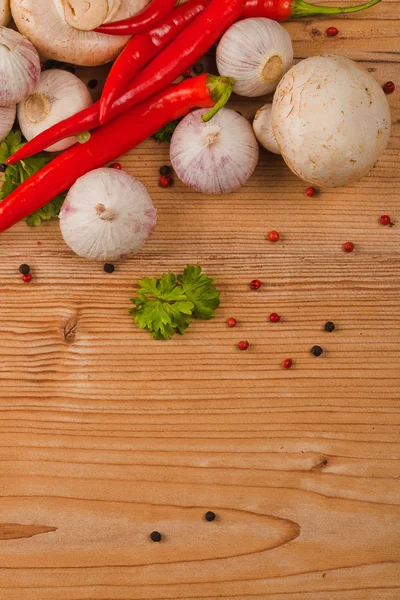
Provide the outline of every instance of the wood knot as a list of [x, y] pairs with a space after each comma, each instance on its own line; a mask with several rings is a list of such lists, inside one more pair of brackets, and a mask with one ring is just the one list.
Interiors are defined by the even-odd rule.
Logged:
[[76, 317], [71, 317], [65, 324], [63, 329], [63, 333], [65, 341], [69, 343], [73, 343], [75, 341], [76, 333], [78, 322], [78, 318]]
[[328, 459], [325, 457], [324, 457], [320, 459], [319, 462], [312, 467], [312, 471], [316, 471], [324, 469], [328, 464]]
[[315, 28], [313, 28], [311, 32], [313, 37], [321, 36], [321, 31], [319, 29]]

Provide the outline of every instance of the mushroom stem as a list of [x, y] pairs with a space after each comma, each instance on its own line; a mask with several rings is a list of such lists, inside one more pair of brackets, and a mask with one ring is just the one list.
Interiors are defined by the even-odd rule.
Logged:
[[98, 27], [103, 24], [107, 17], [108, 11], [108, 0], [63, 0], [64, 16], [65, 20], [68, 25], [82, 31], [90, 31]]
[[34, 92], [24, 101], [24, 113], [27, 119], [32, 123], [39, 123], [43, 121], [47, 118], [51, 111], [51, 103], [49, 99], [46, 95], [41, 92]]
[[104, 204], [100, 203], [96, 205], [96, 212], [100, 219], [110, 221], [114, 219], [116, 215], [115, 216], [115, 212], [111, 210], [107, 210]]

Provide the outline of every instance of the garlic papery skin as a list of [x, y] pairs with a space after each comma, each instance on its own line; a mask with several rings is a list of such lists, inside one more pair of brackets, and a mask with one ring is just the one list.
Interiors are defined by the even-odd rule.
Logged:
[[70, 190], [64, 202], [60, 215], [61, 232], [66, 243], [79, 256], [92, 260], [103, 261], [113, 261], [125, 259], [140, 251], [155, 228], [156, 222], [156, 210], [144, 185], [125, 172], [107, 168], [101, 168], [90, 172], [77, 180]]
[[257, 111], [253, 123], [253, 129], [259, 143], [266, 149], [275, 154], [281, 154], [279, 147], [276, 141], [272, 126], [272, 104], [266, 104]]
[[[59, 122], [90, 106], [92, 102], [91, 94], [84, 83], [77, 77], [68, 71], [60, 70], [47, 70], [42, 73], [39, 83], [31, 94], [22, 102], [18, 105], [17, 112], [19, 124], [24, 137], [29, 141], [47, 129]], [[45, 150], [53, 152], [61, 151], [71, 146], [77, 141], [74, 136], [60, 141]]]
[[15, 120], [16, 112], [16, 105], [8, 107], [0, 107], [0, 143], [4, 140], [10, 132], [13, 126]]
[[185, 184], [199, 192], [210, 194], [220, 194], [229, 193], [243, 186], [253, 173], [258, 162], [259, 154], [259, 148], [251, 126], [245, 118], [233, 110], [222, 108], [210, 122], [204, 123], [201, 118], [208, 110], [200, 109], [191, 113], [183, 119], [176, 129], [171, 140], [170, 155], [172, 165], [177, 175]]
[[7, 26], [10, 21], [11, 17], [10, 4], [10, 0], [0, 0], [0, 26]]
[[38, 83], [41, 69], [39, 56], [34, 46], [26, 38], [16, 31], [4, 27], [0, 27], [0, 106], [9, 106], [14, 105], [26, 98], [32, 91]]
[[269, 19], [261, 18], [250, 18], [238, 22], [229, 28], [220, 40], [217, 49], [217, 63], [219, 74], [235, 78], [234, 92], [240, 95], [248, 97], [257, 97], [273, 92], [284, 74], [289, 70], [293, 62], [293, 46], [288, 32], [277, 22]]
[[[44, 58], [60, 61], [83, 66], [97, 66], [110, 62], [116, 58], [129, 40], [129, 36], [110, 36], [87, 30], [97, 26], [104, 15], [105, 0], [47, 0], [11, 0], [11, 12], [19, 31], [25, 35], [35, 46]], [[105, 22], [125, 19], [135, 15], [147, 5], [150, 0], [107, 0], [108, 10]]]

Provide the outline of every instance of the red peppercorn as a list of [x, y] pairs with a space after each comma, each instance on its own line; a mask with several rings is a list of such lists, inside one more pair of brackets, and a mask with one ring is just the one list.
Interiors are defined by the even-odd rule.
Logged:
[[316, 193], [316, 189], [314, 187], [310, 187], [306, 189], [306, 195], [309, 197], [313, 197]]
[[42, 242], [38, 241], [37, 244], [39, 246], [43, 245], [42, 244]]
[[118, 170], [122, 170], [122, 166], [121, 163], [116, 162], [112, 164], [111, 163], [110, 168], [112, 168]]
[[160, 176], [160, 182], [159, 180], [160, 187], [165, 188], [171, 187], [173, 182], [172, 177], [168, 176]]
[[244, 351], [248, 349], [250, 345], [248, 341], [240, 341], [238, 344], [238, 349]]
[[383, 89], [386, 94], [392, 94], [395, 90], [395, 86], [394, 82], [390, 81], [389, 81], [384, 84]]
[[345, 252], [350, 253], [354, 251], [355, 247], [355, 245], [351, 242], [347, 242], [343, 244], [343, 248]]
[[293, 365], [293, 360], [290, 358], [286, 359], [282, 362], [282, 367], [286, 369], [290, 369]]
[[279, 232], [275, 231], [272, 231], [268, 233], [268, 240], [273, 243], [279, 242], [280, 236]]
[[326, 31], [327, 35], [330, 37], [335, 37], [337, 34], [338, 36], [339, 30], [335, 27], [329, 27]]
[[380, 223], [385, 226], [391, 225], [391, 220], [389, 215], [382, 215], [380, 218]]
[[276, 313], [272, 313], [271, 315], [270, 313], [269, 320], [272, 322], [279, 322], [281, 320], [281, 316], [280, 315]]
[[31, 282], [32, 278], [32, 276], [29, 272], [28, 274], [26, 274], [22, 276], [22, 280], [26, 283], [27, 283]]
[[227, 323], [228, 327], [232, 328], [236, 327], [237, 323], [237, 320], [234, 318], [229, 318], [227, 321]]
[[256, 279], [256, 280], [251, 281], [250, 286], [251, 289], [253, 290], [257, 290], [261, 287], [262, 283], [261, 281]]

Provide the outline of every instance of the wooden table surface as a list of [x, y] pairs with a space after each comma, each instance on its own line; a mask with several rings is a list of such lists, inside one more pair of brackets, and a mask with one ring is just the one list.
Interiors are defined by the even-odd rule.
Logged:
[[[399, 87], [390, 97], [394, 132], [388, 149], [369, 176], [351, 187], [327, 191], [312, 199], [305, 197], [306, 185], [291, 174], [279, 157], [264, 152], [255, 175], [241, 193], [220, 197], [202, 197], [177, 182], [171, 190], [157, 187], [158, 167], [168, 161], [168, 147], [149, 141], [123, 159], [124, 166], [147, 186], [158, 209], [158, 229], [140, 256], [119, 265], [113, 275], [73, 255], [62, 240], [57, 222], [33, 230], [22, 224], [1, 235], [0, 342], [0, 600], [140, 600], [144, 599], [393, 600], [400, 598], [399, 553], [400, 246], [400, 51], [399, 0], [384, 0], [377, 8], [348, 18], [294, 22], [286, 26], [293, 37], [296, 59], [331, 51], [361, 61], [382, 84], [391, 78]], [[198, 262], [217, 280], [223, 299], [215, 321], [195, 323], [184, 337], [158, 343], [136, 327], [127, 313], [137, 278]], [[21, 262], [30, 262], [35, 280], [23, 285], [17, 270]], [[284, 239], [276, 245], [266, 242], [266, 232], [279, 229]], [[398, 224], [391, 229], [379, 225], [379, 216], [387, 212]], [[325, 29], [334, 23], [341, 30], [338, 38], [326, 38]], [[282, 323], [271, 325], [266, 316], [275, 310], [283, 315]], [[249, 281], [256, 277], [264, 282], [260, 292], [249, 291]], [[249, 352], [239, 352], [235, 344], [242, 338], [252, 343]], [[357, 246], [354, 254], [344, 254], [341, 243], [350, 240]], [[279, 364], [290, 355], [295, 360], [292, 371], [284, 371]], [[326, 320], [334, 320], [338, 329], [331, 335], [322, 330]], [[261, 103], [237, 101], [247, 115]], [[317, 343], [326, 351], [318, 360], [308, 350]], [[160, 544], [149, 541], [149, 534], [156, 529], [164, 536]], [[237, 329], [228, 329], [225, 322], [232, 315], [240, 321]], [[203, 517], [206, 510], [213, 510], [218, 518], [210, 524]]]

